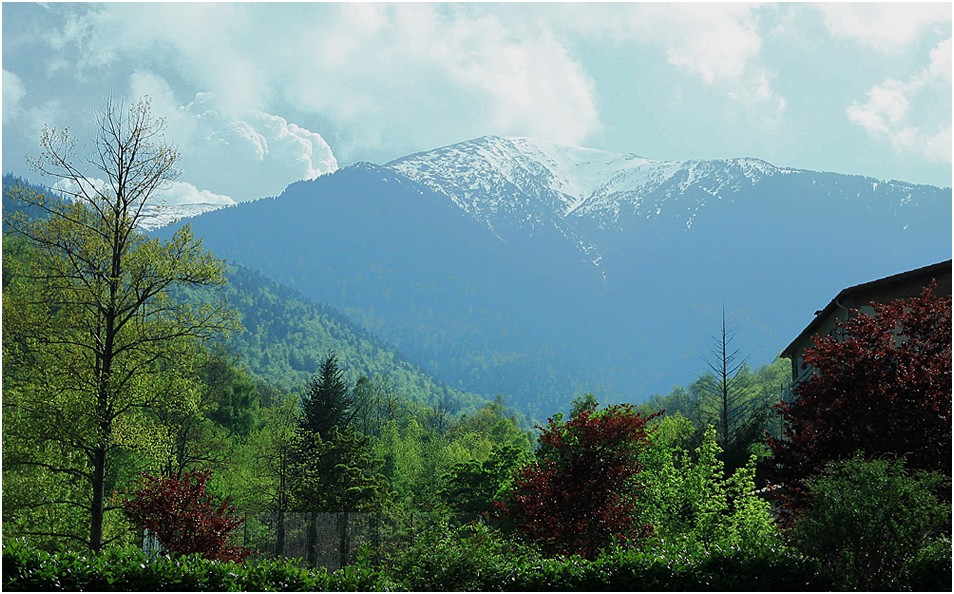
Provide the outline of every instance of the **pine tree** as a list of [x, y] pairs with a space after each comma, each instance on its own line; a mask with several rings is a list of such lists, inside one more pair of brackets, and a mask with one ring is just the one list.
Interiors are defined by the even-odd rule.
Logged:
[[341, 428], [350, 424], [355, 414], [354, 397], [349, 390], [344, 378], [342, 370], [339, 368], [336, 355], [331, 353], [321, 364], [318, 374], [311, 380], [303, 398], [300, 428], [302, 432], [318, 435], [324, 440], [328, 440], [334, 428]]
[[718, 442], [722, 449], [727, 473], [731, 474], [734, 470], [744, 465], [749, 457], [749, 447], [761, 438], [769, 407], [757, 397], [749, 383], [750, 375], [745, 358], [741, 356], [741, 350], [733, 347], [736, 331], [727, 327], [724, 307], [722, 313], [721, 333], [713, 339], [713, 349], [706, 362], [710, 372], [701, 378], [699, 385], [702, 395], [703, 417], [708, 410], [711, 423], [715, 428]]

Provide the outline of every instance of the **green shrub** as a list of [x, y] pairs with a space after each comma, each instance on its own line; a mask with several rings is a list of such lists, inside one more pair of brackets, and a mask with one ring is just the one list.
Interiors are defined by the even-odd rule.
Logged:
[[496, 584], [497, 589], [520, 591], [560, 590], [581, 591], [688, 591], [710, 590], [729, 591], [746, 590], [781, 591], [829, 590], [831, 582], [816, 562], [793, 551], [782, 548], [765, 548], [755, 553], [736, 547], [723, 549], [684, 544], [658, 543], [651, 547], [607, 552], [590, 562], [577, 557], [565, 559], [544, 559], [514, 567], [504, 583]]
[[[394, 555], [379, 566], [371, 565], [367, 551], [359, 555], [358, 563], [335, 572], [299, 567], [300, 560], [248, 560], [244, 565], [206, 560], [194, 555], [174, 559], [149, 557], [136, 549], [113, 549], [100, 554], [46, 553], [32, 548], [22, 541], [11, 542], [3, 551], [3, 589], [10, 591], [511, 591], [824, 591], [841, 588], [844, 582], [829, 573], [819, 561], [783, 546], [744, 547], [740, 545], [724, 547], [689, 541], [669, 542], [658, 541], [644, 547], [609, 550], [590, 561], [577, 556], [548, 559], [480, 524], [453, 528], [437, 523], [420, 532], [418, 540], [402, 555]], [[920, 550], [895, 584], [896, 589], [950, 590], [950, 539], [940, 538]]]
[[816, 561], [773, 542], [759, 547], [736, 545], [723, 548], [687, 538], [677, 542], [656, 541], [650, 546], [610, 549], [591, 561], [578, 556], [552, 558], [541, 555], [535, 550], [509, 540], [481, 523], [457, 528], [439, 520], [419, 533], [417, 541], [408, 549], [388, 561], [394, 589], [422, 591], [626, 591], [745, 590], [830, 590], [833, 582]]
[[909, 589], [913, 591], [937, 591], [946, 592], [951, 591], [952, 583], [952, 545], [950, 536], [941, 536], [931, 541], [917, 552], [905, 565], [902, 577], [902, 583]]
[[640, 517], [653, 525], [656, 536], [669, 541], [686, 541], [710, 547], [742, 547], [748, 549], [780, 544], [781, 538], [773, 520], [769, 504], [756, 494], [755, 472], [756, 460], [754, 456], [730, 476], [726, 478], [715, 428], [708, 426], [698, 447], [691, 454], [683, 445], [692, 423], [679, 416], [663, 418], [657, 426], [659, 430], [652, 437], [652, 444], [643, 454], [644, 471], [641, 477], [645, 484], [639, 510]]
[[822, 474], [807, 483], [809, 507], [795, 522], [791, 532], [792, 542], [798, 549], [831, 567], [840, 580], [839, 587], [846, 589], [900, 589], [909, 580], [932, 582], [946, 559], [947, 575], [946, 586], [950, 586], [950, 540], [937, 540], [951, 523], [951, 506], [941, 501], [936, 494], [941, 488], [949, 488], [949, 479], [934, 473], [920, 472], [908, 475], [901, 460], [867, 460], [859, 454], [848, 460], [830, 463]]
[[175, 558], [149, 556], [135, 548], [112, 548], [99, 554], [61, 553], [52, 554], [34, 549], [20, 540], [9, 543], [3, 550], [3, 589], [9, 591], [227, 591], [348, 591], [377, 589], [377, 572], [365, 567], [351, 568], [331, 574], [323, 569], [305, 570], [294, 560], [258, 560], [240, 564], [207, 560], [197, 555], [188, 555]]
[[522, 564], [527, 559], [536, 559], [536, 554], [532, 549], [501, 536], [497, 531], [481, 523], [477, 523], [460, 526], [451, 526], [446, 517], [439, 517], [419, 530], [413, 543], [407, 548], [392, 555], [386, 562], [398, 590], [435, 591], [501, 589], [495, 585], [502, 581], [513, 566]]

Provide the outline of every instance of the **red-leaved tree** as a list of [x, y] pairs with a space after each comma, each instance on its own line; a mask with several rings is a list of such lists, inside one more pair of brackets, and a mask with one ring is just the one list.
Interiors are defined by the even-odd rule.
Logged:
[[141, 529], [148, 529], [154, 533], [166, 552], [174, 554], [200, 553], [206, 559], [241, 562], [254, 551], [248, 548], [228, 546], [229, 535], [245, 521], [236, 515], [229, 497], [220, 502], [206, 489], [206, 484], [211, 475], [211, 471], [185, 473], [181, 479], [161, 477], [145, 476], [145, 484], [135, 494], [134, 499], [124, 501], [124, 510], [128, 518]]
[[952, 448], [951, 296], [939, 297], [932, 294], [937, 284], [933, 283], [917, 297], [884, 304], [873, 303], [874, 315], [866, 315], [856, 311], [830, 336], [816, 338], [816, 346], [805, 351], [804, 360], [816, 373], [807, 381], [796, 386], [794, 401], [777, 405], [786, 422], [782, 439], [769, 440], [775, 456], [767, 474], [770, 482], [777, 486], [784, 509], [795, 513], [805, 504], [802, 489], [804, 480], [821, 471], [826, 462], [850, 458], [858, 450], [872, 457], [895, 456], [905, 459], [908, 469], [938, 471], [950, 476]]
[[636, 477], [640, 471], [639, 452], [648, 445], [647, 421], [655, 416], [643, 417], [629, 405], [616, 405], [599, 412], [592, 409], [583, 409], [567, 422], [551, 418], [542, 433], [536, 462], [518, 471], [513, 488], [507, 501], [494, 501], [495, 507], [531, 539], [550, 554], [578, 554], [590, 559], [612, 542], [641, 538], [651, 532], [651, 526], [641, 524], [635, 516], [635, 500], [640, 488]]

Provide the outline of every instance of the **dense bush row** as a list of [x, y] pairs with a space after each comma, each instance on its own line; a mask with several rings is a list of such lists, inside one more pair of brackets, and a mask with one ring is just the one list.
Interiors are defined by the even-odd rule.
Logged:
[[257, 560], [242, 564], [207, 560], [196, 554], [174, 558], [149, 556], [136, 548], [110, 548], [99, 554], [67, 552], [52, 554], [32, 548], [19, 539], [3, 548], [3, 589], [7, 591], [317, 591], [367, 591], [377, 589], [382, 583], [375, 571], [359, 566], [346, 568], [332, 574], [323, 569], [304, 569], [292, 560]]
[[463, 538], [452, 549], [434, 550], [383, 571], [365, 562], [331, 573], [321, 569], [305, 570], [292, 561], [256, 560], [243, 564], [208, 561], [196, 556], [150, 558], [136, 549], [111, 549], [99, 555], [70, 553], [51, 554], [32, 549], [19, 540], [3, 549], [3, 589], [10, 591], [136, 591], [176, 590], [183, 591], [442, 591], [459, 590], [486, 591], [597, 590], [601, 591], [704, 590], [831, 590], [831, 581], [818, 571], [815, 563], [782, 550], [768, 550], [756, 555], [738, 549], [708, 553], [659, 548], [643, 551], [619, 551], [588, 561], [580, 558], [550, 559], [529, 555], [514, 557], [490, 550], [487, 543]]
[[[11, 541], [3, 550], [3, 591], [523, 591], [818, 591], [858, 589], [830, 565], [780, 545], [707, 547], [689, 541], [675, 542], [654, 541], [643, 547], [607, 551], [595, 559], [548, 557], [483, 525], [479, 524], [454, 528], [446, 526], [424, 532], [414, 544], [393, 557], [373, 562], [369, 555], [360, 555], [357, 563], [334, 572], [300, 567], [300, 560], [254, 559], [242, 564], [206, 560], [194, 554], [175, 558], [151, 557], [136, 548], [111, 548], [99, 554], [66, 552], [51, 554], [32, 547], [22, 540]], [[951, 591], [950, 541], [942, 539], [892, 579], [891, 589], [901, 591]]]

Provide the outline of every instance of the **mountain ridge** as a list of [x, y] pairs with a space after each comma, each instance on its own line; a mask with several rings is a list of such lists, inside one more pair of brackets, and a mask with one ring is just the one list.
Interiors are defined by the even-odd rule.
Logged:
[[[950, 258], [951, 190], [775, 166], [755, 158], [669, 163], [577, 148], [557, 148], [538, 141], [491, 138], [410, 155], [384, 165], [356, 164], [313, 180], [293, 183], [277, 199], [255, 201], [190, 219], [194, 231], [217, 254], [253, 268], [319, 302], [329, 304], [397, 348], [432, 376], [456, 389], [492, 397], [499, 393], [531, 415], [544, 419], [587, 390], [598, 394], [602, 401], [639, 401], [693, 381], [704, 369], [704, 357], [723, 305], [755, 365], [771, 362], [811, 318], [811, 313], [844, 286]], [[610, 169], [622, 175], [600, 179]], [[537, 150], [558, 154], [544, 159]]]
[[[543, 227], [553, 226], [598, 267], [604, 256], [593, 227], [606, 231], [626, 231], [639, 220], [664, 216], [677, 217], [687, 230], [691, 228], [699, 211], [713, 200], [731, 199], [746, 187], [756, 186], [769, 178], [790, 176], [810, 179], [813, 186], [819, 177], [835, 175], [847, 179], [855, 176], [776, 166], [761, 159], [746, 157], [710, 160], [658, 161], [638, 156], [558, 144], [524, 137], [486, 136], [393, 160], [385, 165], [449, 198], [468, 215], [484, 224], [499, 238], [504, 239]], [[907, 195], [898, 199], [897, 207], [910, 200], [912, 190], [937, 187], [857, 177], [871, 184], [873, 193], [882, 188], [893, 188]], [[687, 194], [691, 190], [696, 190], [695, 202], [687, 205], [682, 212], [670, 212], [673, 198]]]

